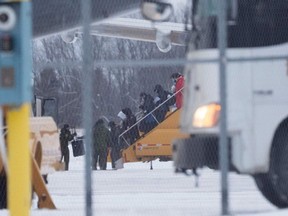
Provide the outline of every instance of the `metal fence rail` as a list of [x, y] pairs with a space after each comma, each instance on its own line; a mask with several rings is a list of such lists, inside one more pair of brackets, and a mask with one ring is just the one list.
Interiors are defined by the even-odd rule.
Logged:
[[[284, 36], [274, 35], [278, 29], [284, 29], [285, 25], [276, 25], [277, 17], [272, 16], [273, 9], [264, 8], [273, 3], [284, 7], [287, 1], [256, 1], [240, 0], [236, 1], [190, 0], [168, 1], [174, 8], [174, 14], [162, 25], [148, 21], [141, 11], [142, 0], [60, 0], [34, 0], [34, 38], [32, 42], [33, 56], [33, 79], [32, 84], [33, 94], [42, 98], [53, 98], [57, 103], [57, 121], [58, 133], [67, 124], [74, 128], [85, 137], [85, 156], [74, 158], [71, 144], [68, 148], [72, 167], [66, 172], [57, 172], [56, 175], [62, 182], [49, 181], [54, 178], [49, 174], [48, 182], [55, 189], [67, 186], [77, 188], [81, 191], [80, 198], [84, 200], [81, 207], [86, 216], [97, 215], [97, 210], [102, 211], [103, 200], [97, 199], [106, 188], [97, 188], [99, 173], [91, 169], [95, 153], [96, 138], [93, 129], [97, 121], [102, 119], [108, 132], [108, 123], [113, 121], [118, 127], [122, 120], [116, 114], [126, 107], [139, 114], [139, 93], [144, 92], [156, 97], [153, 87], [159, 83], [166, 91], [174, 84], [170, 76], [175, 72], [184, 74], [189, 86], [185, 85], [185, 89], [214, 90], [212, 98], [221, 105], [219, 124], [204, 131], [205, 135], [216, 135], [219, 140], [219, 154], [212, 154], [213, 147], [207, 150], [207, 157], [212, 160], [219, 159], [219, 177], [216, 181], [221, 188], [221, 215], [228, 215], [233, 213], [229, 188], [233, 183], [228, 180], [230, 157], [228, 123], [230, 84], [226, 79], [234, 73], [247, 74], [247, 68], [237, 71], [230, 71], [237, 63], [254, 67], [254, 63], [261, 64], [274, 62], [281, 63], [281, 70], [286, 67], [288, 57], [287, 52], [268, 54], [254, 51], [265, 46], [263, 41], [281, 38], [281, 43], [268, 45], [271, 47], [286, 44]], [[154, 114], [165, 106], [171, 98], [166, 100], [141, 117], [132, 125], [118, 136], [118, 144], [123, 142], [126, 148], [132, 145], [126, 137], [133, 129], [137, 129], [150, 115], [155, 121], [154, 129], [161, 123]], [[238, 23], [248, 19], [252, 22], [239, 32], [234, 33]], [[159, 49], [159, 42], [165, 42], [172, 47], [170, 51]], [[205, 80], [198, 77], [200, 69], [202, 74], [218, 74]], [[1, 133], [1, 154], [4, 150], [5, 134]], [[265, 34], [260, 34], [266, 25], [274, 30]], [[264, 97], [260, 99], [263, 104], [265, 91], [272, 94], [270, 89], [263, 91], [255, 90]], [[73, 203], [63, 205], [62, 216], [66, 209], [73, 208]], [[192, 137], [199, 135], [200, 128], [194, 128], [196, 132], [188, 135]], [[112, 210], [117, 213], [121, 206], [119, 201]], [[56, 201], [61, 205], [60, 196], [56, 189]], [[195, 101], [199, 101], [207, 96], [203, 92]], [[279, 12], [280, 20], [285, 21], [285, 15]], [[196, 212], [205, 214], [208, 210], [204, 208]], [[284, 135], [278, 141], [283, 144], [286, 140]], [[182, 92], [183, 88], [171, 95], [173, 97]], [[77, 181], [84, 181], [85, 185], [77, 186]], [[50, 154], [49, 149], [43, 149], [44, 154]], [[139, 210], [139, 200], [135, 200], [135, 205]], [[127, 214], [133, 212], [133, 202]], [[257, 72], [251, 69], [251, 78]], [[142, 21], [143, 26], [137, 26], [137, 22]], [[131, 26], [127, 21], [136, 20]], [[114, 178], [118, 178], [117, 173], [110, 175]], [[249, 4], [249, 10], [241, 11]], [[0, 128], [7, 133], [8, 127]], [[261, 10], [270, 12], [262, 15]], [[118, 191], [112, 191], [109, 195], [113, 195]], [[195, 7], [202, 2], [201, 8]], [[275, 94], [284, 89], [279, 88]], [[239, 51], [242, 55], [234, 55]], [[146, 135], [141, 133], [140, 139]], [[136, 35], [133, 41], [133, 31]], [[254, 41], [256, 46], [250, 46]], [[247, 37], [251, 33], [254, 37]], [[110, 169], [109, 162], [106, 169]], [[248, 85], [257, 85], [252, 82]], [[283, 34], [288, 34], [285, 29]], [[141, 36], [145, 37], [141, 42]], [[0, 187], [0, 199], [2, 195]]]

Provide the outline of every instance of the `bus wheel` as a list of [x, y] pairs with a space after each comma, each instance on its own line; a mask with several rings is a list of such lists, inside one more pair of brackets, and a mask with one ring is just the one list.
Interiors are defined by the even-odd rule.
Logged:
[[[0, 209], [7, 208], [7, 180], [5, 175], [1, 175], [0, 173]], [[1, 169], [0, 171], [1, 173]]]
[[270, 156], [270, 165], [268, 173], [258, 174], [254, 176], [256, 184], [266, 199], [276, 206], [280, 208], [288, 208], [288, 140], [287, 131], [286, 127], [280, 127], [276, 132], [274, 137], [271, 151]]

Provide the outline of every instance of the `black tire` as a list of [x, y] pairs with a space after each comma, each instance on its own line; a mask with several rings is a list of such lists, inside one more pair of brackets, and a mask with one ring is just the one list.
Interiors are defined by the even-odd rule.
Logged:
[[[0, 209], [4, 209], [7, 208], [7, 181], [6, 176], [0, 174]], [[1, 173], [1, 169], [0, 171]]]
[[254, 176], [255, 181], [259, 189], [267, 200], [269, 200], [271, 203], [280, 208], [288, 208], [288, 133], [287, 127], [280, 126], [276, 132], [274, 137], [270, 154], [270, 164], [268, 173], [258, 174]]

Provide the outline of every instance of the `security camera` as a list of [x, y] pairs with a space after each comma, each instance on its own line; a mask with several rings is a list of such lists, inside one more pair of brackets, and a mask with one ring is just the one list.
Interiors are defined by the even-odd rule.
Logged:
[[4, 6], [0, 6], [0, 31], [8, 31], [12, 30], [16, 23], [16, 14], [14, 10], [14, 9], [9, 6], [3, 5]]
[[74, 32], [66, 32], [62, 34], [61, 35], [62, 40], [66, 43], [72, 43], [76, 42], [77, 38], [78, 40], [78, 35], [77, 33], [73, 31]]
[[158, 48], [161, 52], [166, 53], [170, 51], [172, 47], [171, 42], [170, 33], [171, 33], [170, 31], [166, 32], [165, 32], [161, 30], [157, 29], [156, 32], [156, 44]]
[[169, 18], [173, 13], [173, 7], [171, 4], [163, 2], [164, 1], [158, 0], [147, 0], [141, 3], [141, 11], [143, 16], [147, 19], [153, 21], [157, 21], [159, 22], [164, 21], [169, 19]]

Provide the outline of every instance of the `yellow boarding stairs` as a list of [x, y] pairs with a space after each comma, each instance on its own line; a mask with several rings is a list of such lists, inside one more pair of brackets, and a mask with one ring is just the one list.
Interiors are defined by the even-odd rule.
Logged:
[[[188, 135], [181, 133], [179, 127], [181, 108], [180, 109], [167, 113], [165, 119], [150, 131], [146, 134], [142, 135], [138, 140], [127, 148], [122, 151], [122, 158], [124, 163], [131, 162], [136, 162], [140, 161], [145, 162], [151, 161], [159, 158], [161, 162], [162, 161], [167, 161], [172, 159], [172, 143], [175, 139], [184, 138], [188, 137]], [[167, 100], [162, 103], [157, 107], [141, 119], [134, 125], [132, 127], [139, 124], [147, 115], [152, 114], [156, 110], [162, 106], [169, 101], [169, 97]], [[119, 137], [120, 140], [123, 136], [130, 128], [128, 130], [122, 133]], [[179, 92], [178, 90], [173, 96]]]

